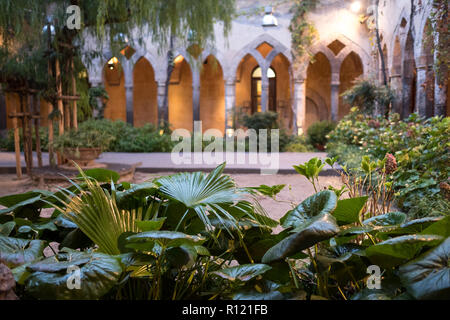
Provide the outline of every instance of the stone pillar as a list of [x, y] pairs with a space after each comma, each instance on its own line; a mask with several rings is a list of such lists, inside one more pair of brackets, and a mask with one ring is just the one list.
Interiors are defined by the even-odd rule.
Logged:
[[[92, 87], [100, 88], [104, 88], [104, 85], [102, 80], [100, 79], [96, 79], [90, 81]], [[100, 116], [99, 111], [101, 110], [97, 109], [93, 109], [92, 111], [92, 115], [94, 118], [98, 118]], [[103, 104], [102, 99], [103, 98], [98, 97], [96, 98], [98, 107], [101, 108], [102, 104]]]
[[236, 88], [235, 81], [234, 79], [232, 80], [227, 80], [225, 84], [225, 130], [228, 129], [232, 129], [234, 126], [234, 117], [236, 94]]
[[193, 109], [193, 121], [200, 121], [200, 74], [198, 70], [194, 70], [193, 73], [192, 81], [193, 95], [192, 94], [193, 100], [193, 105], [192, 103]]
[[164, 107], [164, 103], [166, 91], [166, 82], [163, 80], [157, 82], [157, 95], [158, 115], [158, 123], [160, 124], [164, 123], [168, 123], [168, 105]]
[[261, 102], [261, 111], [264, 112], [268, 111], [269, 95], [269, 80], [267, 76], [267, 72], [268, 68], [266, 67], [262, 67], [261, 65], [262, 77], [261, 79], [262, 83]]
[[133, 125], [134, 121], [133, 99], [133, 86], [128, 84], [125, 85], [126, 95], [126, 120], [129, 124]]
[[437, 116], [446, 116], [446, 112], [447, 104], [446, 106], [447, 93], [447, 89], [448, 89], [447, 85], [442, 85], [439, 81], [438, 77], [435, 76], [435, 81], [434, 102], [434, 115]]
[[295, 79], [294, 86], [294, 103], [295, 123], [295, 127], [298, 135], [302, 134], [305, 126], [306, 108], [306, 84], [304, 79]]
[[417, 67], [417, 77], [416, 98], [416, 102], [415, 111], [416, 113], [417, 111], [420, 116], [426, 116], [427, 98], [427, 94], [426, 90], [425, 85], [427, 78], [427, 68], [426, 64], [422, 64], [418, 66]]
[[134, 121], [133, 102], [133, 66], [132, 66], [130, 61], [128, 61], [123, 65], [123, 69], [125, 77], [125, 81], [126, 101], [126, 119], [127, 123], [133, 125]]
[[395, 96], [392, 108], [392, 112], [395, 113], [402, 115], [402, 79], [401, 74], [396, 73], [392, 73], [390, 77], [390, 84]]
[[331, 87], [331, 120], [334, 121], [338, 121], [339, 104], [339, 100], [340, 80], [340, 74], [336, 73], [332, 74]]

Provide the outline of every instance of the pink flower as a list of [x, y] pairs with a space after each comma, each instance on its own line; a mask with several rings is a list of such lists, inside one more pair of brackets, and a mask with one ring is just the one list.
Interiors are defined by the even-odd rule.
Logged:
[[386, 168], [386, 172], [387, 174], [391, 174], [395, 172], [398, 168], [397, 163], [395, 156], [389, 153], [387, 153], [385, 157], [386, 161], [385, 168]]

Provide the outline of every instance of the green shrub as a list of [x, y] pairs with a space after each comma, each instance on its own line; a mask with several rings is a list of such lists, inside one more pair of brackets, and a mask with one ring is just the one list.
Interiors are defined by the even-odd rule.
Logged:
[[307, 135], [308, 143], [319, 149], [323, 148], [326, 144], [328, 139], [327, 140], [327, 135], [332, 131], [333, 131], [336, 126], [337, 125], [333, 122], [328, 121], [324, 120], [319, 122], [314, 123], [309, 127], [307, 131]]
[[344, 118], [330, 135], [327, 150], [331, 156], [338, 156], [339, 162], [350, 168], [357, 167], [362, 157], [367, 155], [371, 159], [383, 159], [387, 153], [394, 155], [399, 168], [389, 178], [394, 184], [398, 205], [404, 210], [410, 212], [414, 217], [433, 215], [433, 210], [430, 205], [434, 208], [448, 208], [448, 201], [437, 195], [440, 191], [439, 184], [448, 180], [450, 169], [450, 154], [449, 150], [450, 140], [450, 118], [435, 117], [428, 119], [420, 118], [416, 113], [400, 122], [398, 114], [394, 114], [388, 119], [381, 117], [373, 117], [361, 114], [354, 108], [349, 115]]
[[291, 142], [287, 145], [284, 151], [287, 152], [310, 152], [314, 150], [314, 149], [309, 143], [308, 145], [307, 138], [303, 135], [301, 136], [297, 136], [293, 138]]

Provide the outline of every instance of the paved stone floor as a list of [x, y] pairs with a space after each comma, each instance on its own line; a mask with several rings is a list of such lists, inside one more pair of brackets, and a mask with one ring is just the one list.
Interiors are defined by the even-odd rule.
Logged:
[[[187, 157], [187, 163], [176, 164], [177, 159], [172, 159], [172, 153], [102, 153], [97, 162], [110, 163], [133, 164], [142, 163], [138, 168], [139, 171], [151, 173], [165, 171], [179, 171], [206, 170], [214, 168], [225, 161], [227, 162], [227, 168], [228, 172], [244, 173], [260, 173], [261, 169], [267, 168], [271, 167], [270, 161], [272, 165], [279, 168], [278, 173], [296, 173], [292, 167], [294, 165], [302, 164], [314, 157], [318, 157], [322, 159], [326, 158], [327, 154], [318, 152], [313, 153], [279, 153], [278, 157], [273, 154], [271, 160], [267, 156], [271, 154], [229, 153], [222, 156], [218, 155], [214, 162], [210, 164], [206, 163], [206, 159], [202, 159], [202, 153], [192, 153], [191, 157]], [[15, 154], [11, 152], [0, 152], [0, 169], [5, 173], [6, 169], [10, 169], [8, 173], [14, 173], [15, 163]], [[48, 163], [48, 154], [44, 152], [43, 157], [44, 165]], [[333, 170], [328, 165], [324, 168], [324, 172], [332, 173]], [[22, 165], [25, 166], [25, 163], [22, 154]], [[237, 163], [239, 158], [244, 163]], [[194, 162], [200, 159], [200, 163]], [[252, 156], [255, 161], [252, 163]], [[35, 165], [37, 161], [35, 158]]]

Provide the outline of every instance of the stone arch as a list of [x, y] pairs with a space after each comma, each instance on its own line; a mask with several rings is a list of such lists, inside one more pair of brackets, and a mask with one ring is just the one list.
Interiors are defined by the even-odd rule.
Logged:
[[403, 87], [402, 94], [402, 113], [403, 117], [407, 117], [410, 114], [416, 111], [416, 91], [417, 87], [416, 85], [417, 81], [416, 70], [416, 63], [414, 51], [414, 40], [411, 32], [408, 32], [405, 43], [402, 56], [402, 83]]
[[[277, 54], [282, 53], [286, 56], [290, 63], [292, 64], [292, 58], [289, 49], [285, 46], [279, 41], [270, 35], [266, 33], [264, 33], [253, 40], [238, 51], [231, 60], [229, 71], [225, 75], [226, 79], [234, 79], [237, 69], [240, 63], [245, 56], [249, 54], [252, 55], [261, 67], [264, 73], [270, 65], [271, 61]], [[257, 49], [259, 45], [265, 42], [274, 48], [269, 54], [265, 59]]]
[[155, 71], [152, 64], [143, 55], [132, 64], [134, 65], [133, 72], [133, 125], [139, 127], [144, 125], [147, 123], [158, 124], [157, 90], [157, 84], [155, 80]]
[[203, 131], [210, 129], [217, 129], [224, 133], [225, 131], [225, 87], [223, 75], [223, 69], [219, 61], [214, 55], [210, 54], [206, 58], [202, 60], [203, 62], [202, 70], [200, 72], [200, 119], [202, 122], [202, 127]]
[[352, 51], [347, 56], [343, 61], [341, 65], [340, 75], [339, 84], [340, 82], [339, 93], [339, 97], [338, 118], [339, 120], [349, 113], [351, 106], [345, 103], [343, 98], [341, 95], [350, 88], [354, 85], [354, 81], [363, 74], [363, 64], [361, 59], [358, 54]]
[[104, 64], [102, 71], [102, 76], [104, 87], [109, 97], [104, 112], [104, 117], [108, 119], [115, 120], [119, 120], [126, 121], [126, 98], [125, 85], [126, 79], [125, 70], [122, 63], [120, 58], [116, 57], [118, 61], [115, 67], [112, 69], [108, 66], [108, 62], [115, 57], [110, 57]]
[[[312, 56], [314, 56], [320, 52], [325, 55], [328, 59], [331, 65], [333, 74], [339, 74], [341, 65], [345, 58], [352, 52], [358, 54], [361, 59], [363, 66], [363, 70], [364, 74], [368, 72], [370, 65], [371, 58], [369, 54], [360, 46], [350, 39], [345, 36], [341, 34], [334, 34], [324, 39], [323, 39], [313, 44], [309, 50]], [[296, 73], [296, 77], [300, 79], [305, 79], [307, 75], [307, 71], [311, 58], [307, 56], [301, 64], [300, 68]], [[334, 52], [327, 46], [337, 40], [346, 46], [335, 56]]]
[[235, 92], [236, 96], [235, 105], [238, 112], [242, 112], [250, 114], [252, 109], [252, 90], [251, 92], [252, 82], [251, 75], [253, 71], [257, 66], [261, 66], [257, 59], [250, 53], [247, 53], [241, 60], [237, 68], [236, 69], [236, 73], [233, 78], [235, 79]]
[[[321, 120], [329, 120], [331, 113], [331, 91], [332, 67], [330, 62], [325, 54], [319, 51], [314, 57], [314, 63], [310, 62], [307, 69], [306, 78], [306, 97], [308, 97], [306, 103], [304, 128], [305, 132], [312, 123], [312, 121]], [[326, 114], [327, 118], [322, 117]], [[320, 106], [320, 109], [315, 108]], [[312, 105], [311, 101], [314, 102]]]
[[169, 83], [168, 102], [168, 116], [169, 122], [174, 129], [181, 128], [191, 131], [193, 130], [193, 70], [184, 56], [176, 52], [175, 57], [181, 56], [184, 58], [180, 61], [175, 63], [175, 66]]

